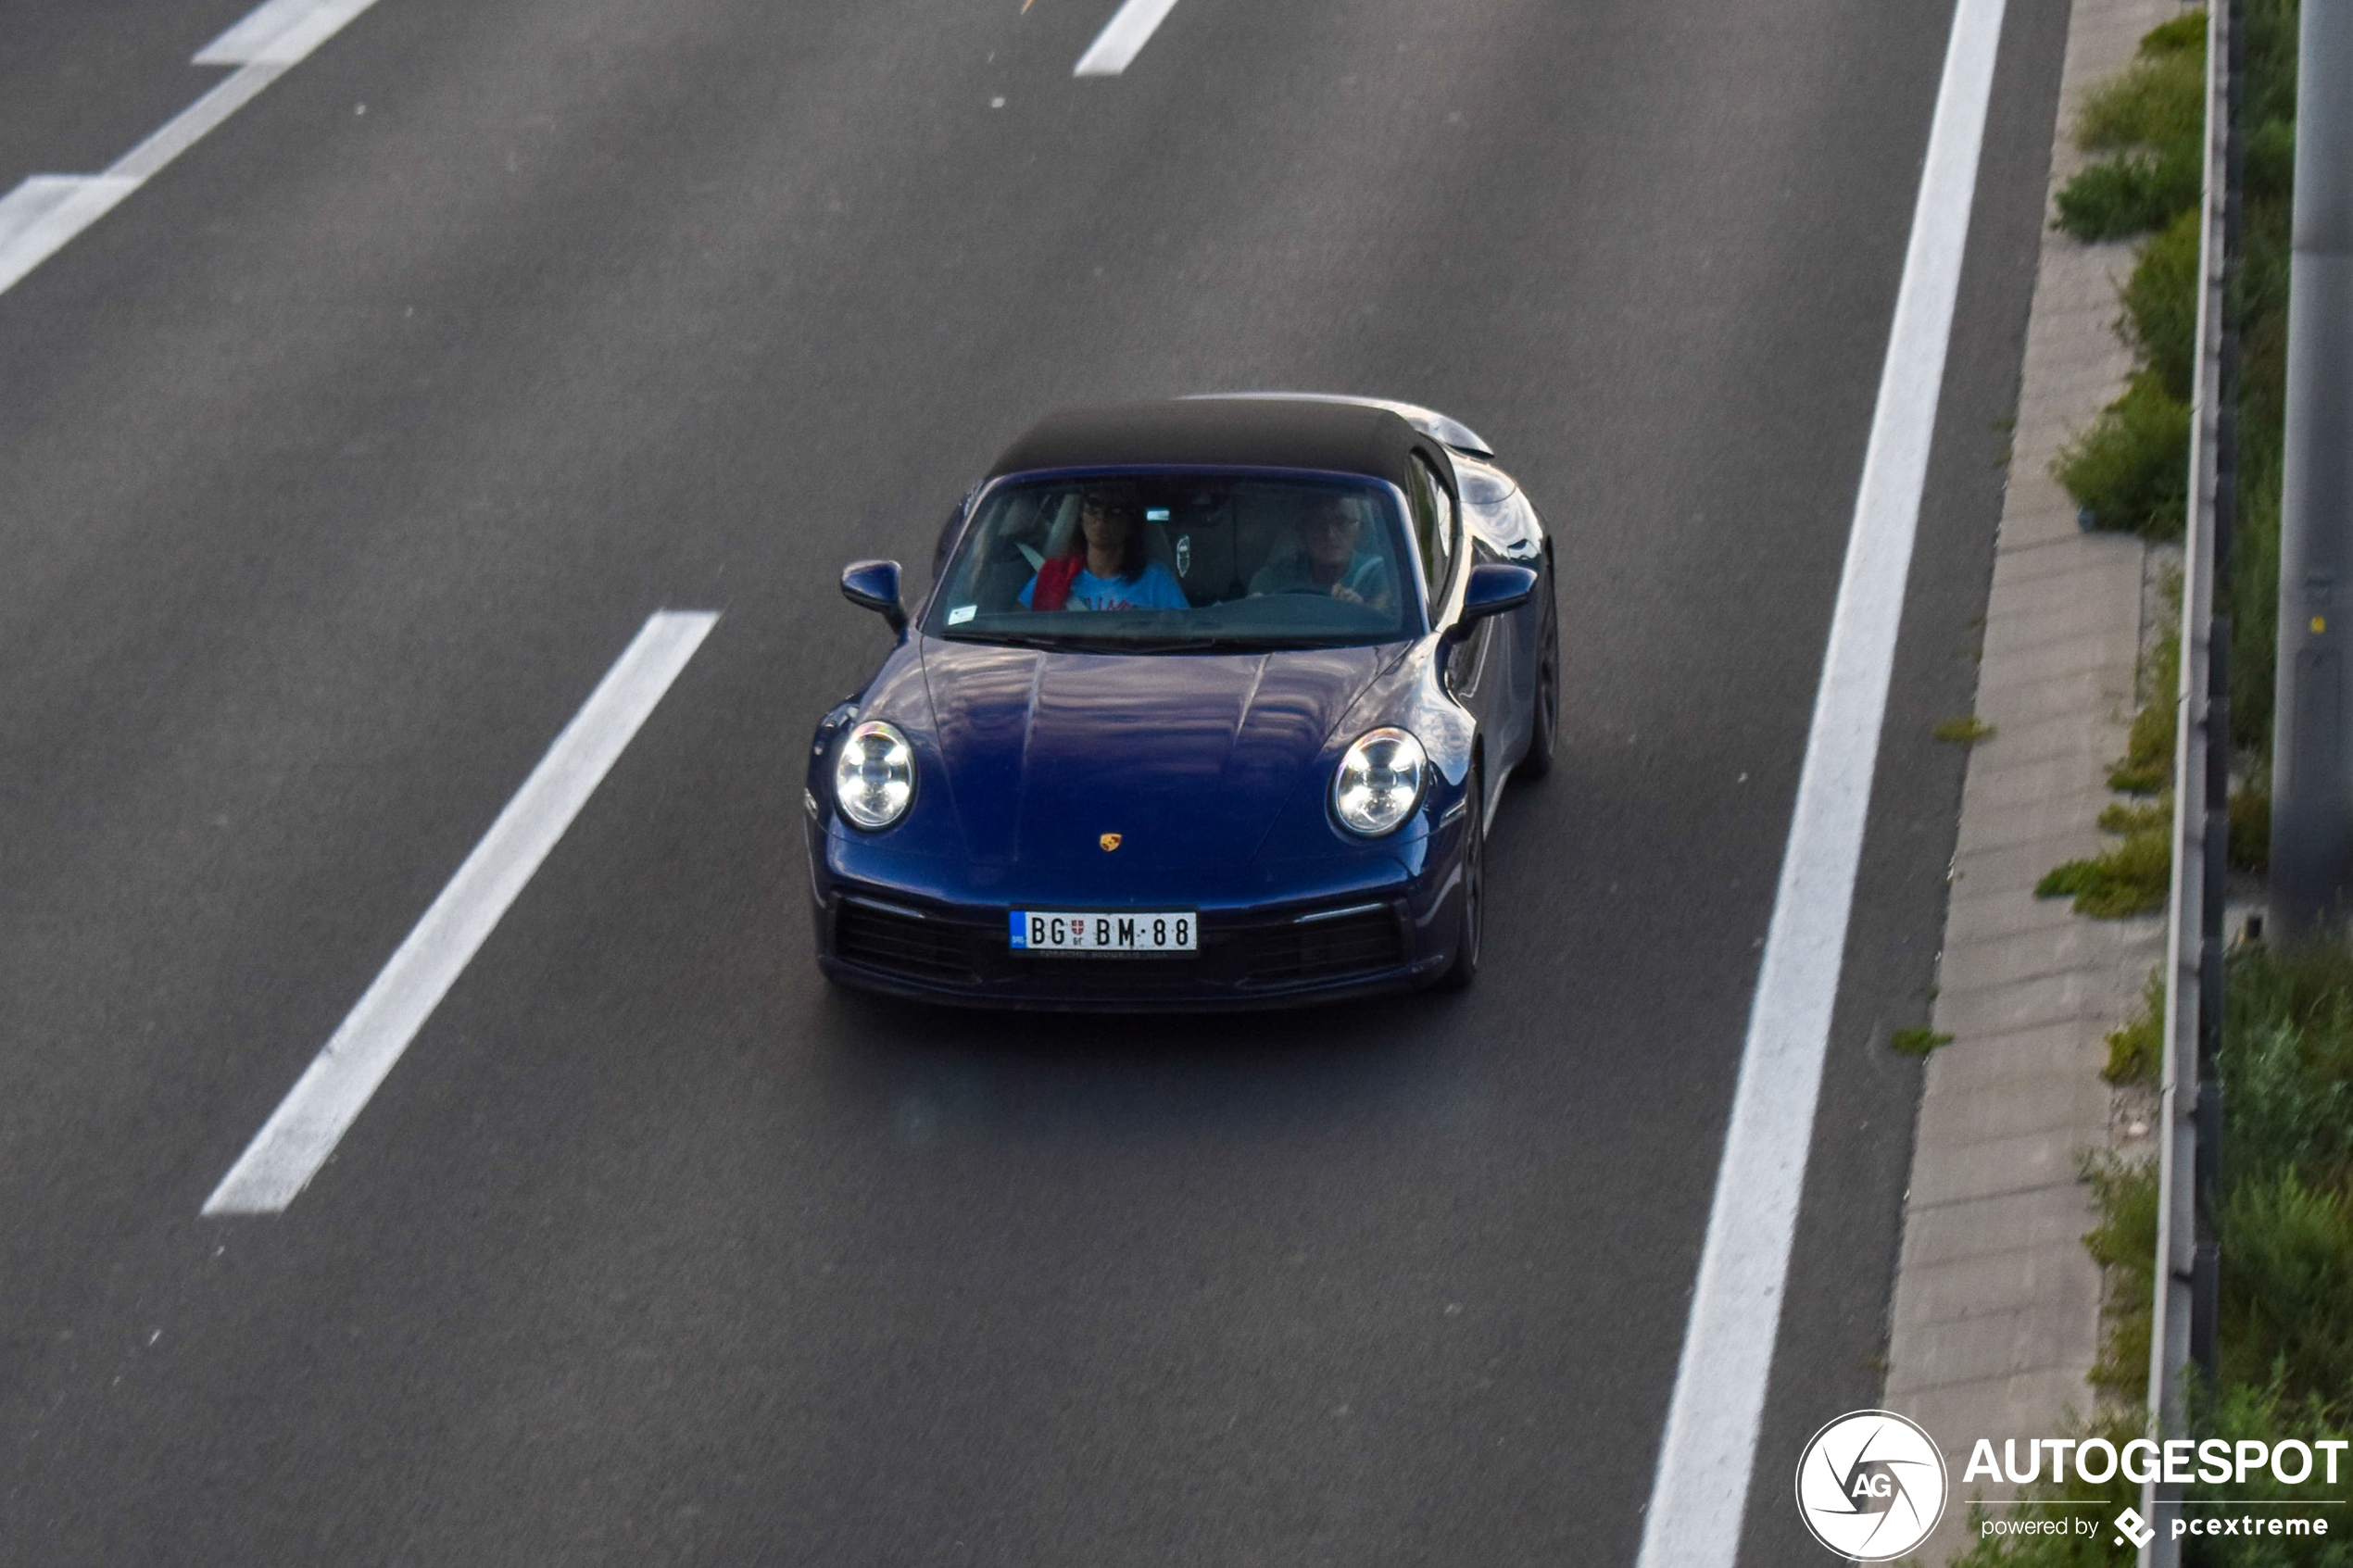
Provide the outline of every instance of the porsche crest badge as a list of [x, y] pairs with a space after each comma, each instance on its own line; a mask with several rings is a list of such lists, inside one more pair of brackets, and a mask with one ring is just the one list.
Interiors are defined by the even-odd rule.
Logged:
[[1105, 833], [1100, 835], [1099, 843], [1102, 850], [1106, 852], [1115, 851], [1120, 846], [1123, 840], [1122, 834], [1115, 833]]

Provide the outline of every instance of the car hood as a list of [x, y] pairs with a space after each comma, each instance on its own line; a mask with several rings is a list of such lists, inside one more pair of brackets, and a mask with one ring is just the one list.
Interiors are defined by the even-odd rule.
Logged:
[[1226, 656], [1067, 653], [926, 639], [922, 657], [936, 736], [967, 852], [977, 860], [1046, 867], [1102, 864], [1107, 835], [1117, 835], [1116, 854], [1131, 864], [1239, 865], [1252, 859], [1284, 805], [1318, 762], [1332, 730], [1373, 677], [1401, 651], [1396, 646], [1290, 650]]

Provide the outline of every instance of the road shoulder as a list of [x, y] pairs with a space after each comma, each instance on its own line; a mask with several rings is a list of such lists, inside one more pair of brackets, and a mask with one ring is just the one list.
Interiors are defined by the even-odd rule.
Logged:
[[[2117, 334], [2114, 279], [2132, 264], [2130, 245], [2088, 245], [2046, 229], [2038, 267], [1982, 647], [1975, 713], [1994, 733], [1973, 749], [1965, 780], [1932, 1027], [1952, 1039], [1931, 1057], [1919, 1119], [1892, 1317], [1885, 1403], [1932, 1433], [1946, 1453], [1955, 1499], [1920, 1560], [1940, 1562], [1965, 1547], [1970, 1496], [2006, 1497], [2012, 1489], [1959, 1485], [1974, 1438], [2052, 1435], [2091, 1403], [2085, 1377], [2096, 1352], [2101, 1280], [2080, 1238], [2095, 1221], [2077, 1171], [2081, 1151], [2110, 1145], [2112, 1097], [2100, 1077], [2107, 1032], [2126, 1014], [2163, 945], [2161, 919], [2094, 922], [2032, 893], [2037, 880], [2059, 861], [2099, 852], [2108, 766], [2124, 749], [2146, 615], [2147, 547], [2132, 535], [2082, 533], [2073, 504], [2049, 474], [2052, 457], [2120, 390], [2133, 361]], [[2128, 62], [2142, 34], [2181, 9], [2171, 0], [2076, 0], [2071, 12], [2050, 179], [2054, 194], [2082, 164], [2067, 131], [2086, 89]]]

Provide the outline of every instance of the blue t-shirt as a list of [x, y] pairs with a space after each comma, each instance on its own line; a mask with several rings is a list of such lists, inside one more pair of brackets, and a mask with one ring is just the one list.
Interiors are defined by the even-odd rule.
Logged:
[[[1097, 610], [1118, 609], [1184, 609], [1191, 607], [1181, 586], [1162, 564], [1151, 561], [1136, 578], [1102, 579], [1082, 568], [1073, 579], [1066, 608]], [[1018, 594], [1018, 601], [1026, 608], [1030, 606], [1037, 580], [1035, 574]]]

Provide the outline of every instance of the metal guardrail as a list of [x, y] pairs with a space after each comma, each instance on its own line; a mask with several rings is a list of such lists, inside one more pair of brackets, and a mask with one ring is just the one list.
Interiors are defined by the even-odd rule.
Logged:
[[[2205, 169], [2174, 771], [2174, 810], [2160, 1098], [2159, 1204], [2148, 1393], [2149, 1417], [2156, 1437], [2181, 1437], [2189, 1434], [2192, 1365], [2212, 1374], [2220, 1263], [2211, 1223], [2213, 1184], [2219, 1162], [2222, 1097], [2216, 1069], [2222, 1022], [2229, 738], [2228, 667], [2231, 624], [2219, 586], [2227, 582], [2234, 519], [2236, 345], [2227, 319], [2227, 289], [2238, 247], [2241, 157], [2234, 130], [2244, 60], [2238, 0], [2212, 0], [2208, 14]], [[2180, 1510], [2180, 1488], [2164, 1483], [2160, 1474], [2145, 1486], [2142, 1511], [2156, 1533], [2139, 1550], [2142, 1568], [2179, 1568], [2182, 1549], [2171, 1527]]]

